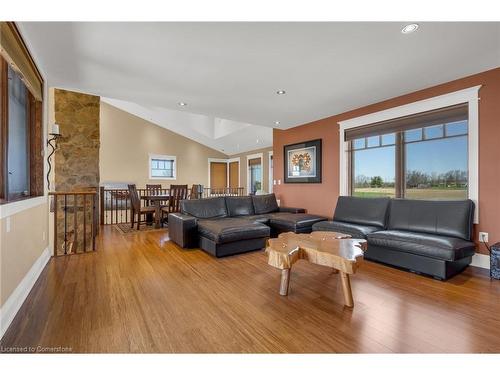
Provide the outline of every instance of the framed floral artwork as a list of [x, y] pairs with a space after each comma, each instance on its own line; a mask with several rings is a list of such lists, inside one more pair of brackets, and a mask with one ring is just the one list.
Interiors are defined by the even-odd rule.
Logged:
[[284, 146], [284, 170], [285, 174], [284, 179], [284, 183], [321, 183], [321, 173], [322, 169], [321, 165], [322, 149], [321, 151], [322, 141], [320, 139], [294, 144]]

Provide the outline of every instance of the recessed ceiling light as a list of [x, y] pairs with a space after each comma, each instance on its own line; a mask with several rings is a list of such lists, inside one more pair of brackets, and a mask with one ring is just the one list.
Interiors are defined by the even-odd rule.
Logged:
[[276, 125], [280, 125], [280, 121], [275, 121], [274, 124]]
[[411, 24], [409, 24], [403, 27], [404, 28], [400, 31], [404, 34], [408, 34], [416, 31], [419, 27], [419, 25], [415, 23]]
[[178, 102], [178, 105], [181, 106], [185, 106], [188, 104], [184, 102]]
[[284, 90], [278, 90], [276, 93], [279, 95], [283, 95], [287, 92]]

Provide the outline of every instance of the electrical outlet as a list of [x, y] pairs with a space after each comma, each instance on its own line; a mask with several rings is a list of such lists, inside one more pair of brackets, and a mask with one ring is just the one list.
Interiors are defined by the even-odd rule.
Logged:
[[43, 231], [42, 234], [42, 240], [45, 241], [46, 237], [46, 231]]
[[11, 230], [11, 222], [10, 217], [7, 217], [6, 220], [6, 231], [8, 234]]
[[486, 242], [487, 244], [488, 240], [488, 233], [486, 232], [479, 232], [479, 240], [482, 242]]

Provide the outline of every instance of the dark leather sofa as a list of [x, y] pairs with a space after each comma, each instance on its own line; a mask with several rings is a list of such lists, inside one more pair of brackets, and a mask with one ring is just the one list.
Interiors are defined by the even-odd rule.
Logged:
[[313, 231], [326, 230], [348, 233], [354, 237], [367, 239], [368, 245], [365, 258], [428, 275], [444, 280], [460, 272], [469, 265], [475, 252], [475, 245], [472, 239], [472, 228], [474, 212], [474, 204], [471, 200], [453, 201], [434, 201], [376, 198], [339, 197], [333, 221], [317, 223], [313, 225]]
[[220, 257], [264, 248], [267, 238], [285, 231], [292, 231], [298, 233], [308, 233], [312, 231], [313, 224], [327, 219], [321, 216], [307, 214], [303, 208], [279, 207], [274, 194], [267, 195], [236, 197], [221, 197], [205, 199], [187, 200], [181, 202], [181, 213], [171, 213], [168, 218], [170, 239], [183, 248], [191, 248], [198, 247], [215, 256]]

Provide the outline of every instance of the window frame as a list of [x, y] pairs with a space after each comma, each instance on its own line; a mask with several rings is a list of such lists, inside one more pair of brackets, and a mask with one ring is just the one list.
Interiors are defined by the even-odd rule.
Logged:
[[[394, 163], [395, 173], [394, 186], [395, 198], [412, 199], [406, 196], [407, 186], [407, 167], [406, 163], [408, 154], [406, 145], [458, 138], [469, 137], [468, 131], [461, 134], [447, 135], [447, 125], [453, 122], [448, 123], [444, 122], [443, 124], [428, 126], [424, 126], [411, 130], [419, 130], [421, 135], [420, 140], [407, 140], [405, 136], [405, 130], [366, 137], [354, 139], [347, 141], [348, 145], [347, 151], [349, 154], [348, 172], [350, 177], [349, 184], [349, 196], [355, 194], [355, 153], [361, 151], [377, 149], [383, 148], [394, 147]], [[425, 130], [435, 126], [442, 126], [443, 130], [441, 136], [437, 137], [427, 137]], [[382, 140], [383, 135], [394, 134], [394, 143], [384, 145]], [[378, 138], [378, 146], [369, 146], [368, 138], [374, 138]], [[364, 147], [354, 148], [354, 141], [364, 139]], [[467, 184], [467, 197], [469, 194], [469, 184]], [[469, 181], [469, 172], [467, 168], [467, 181]], [[467, 146], [467, 155], [469, 151]]]
[[[153, 154], [149, 154], [148, 171], [149, 169], [149, 179], [152, 180], [176, 180], [177, 172], [177, 163], [176, 156], [169, 155]], [[158, 160], [172, 161], [173, 162], [172, 173], [172, 177], [162, 177], [152, 176], [152, 163], [153, 159]]]
[[[9, 67], [8, 61], [2, 56], [0, 56], [0, 141], [0, 205], [39, 197], [44, 195], [43, 175], [44, 169], [43, 154], [44, 150], [43, 143], [44, 136], [43, 133], [42, 112], [43, 102], [35, 99], [25, 82], [27, 96], [26, 101], [27, 129], [28, 164], [27, 168], [29, 180], [28, 183], [28, 195], [20, 194], [13, 195], [9, 193], [8, 171], [9, 131], [8, 117], [9, 109], [8, 75]], [[13, 71], [18, 74], [16, 70]]]
[[479, 223], [479, 167], [478, 163], [479, 157], [479, 91], [482, 85], [479, 85], [461, 90], [441, 95], [399, 106], [338, 122], [339, 128], [339, 191], [340, 195], [349, 195], [349, 183], [350, 179], [348, 149], [348, 142], [344, 142], [345, 136], [345, 131], [352, 128], [370, 125], [378, 122], [385, 121], [429, 111], [463, 103], [467, 103], [468, 113], [468, 172], [469, 176], [468, 187], [468, 198], [472, 200], [477, 205], [474, 214], [474, 224]]

